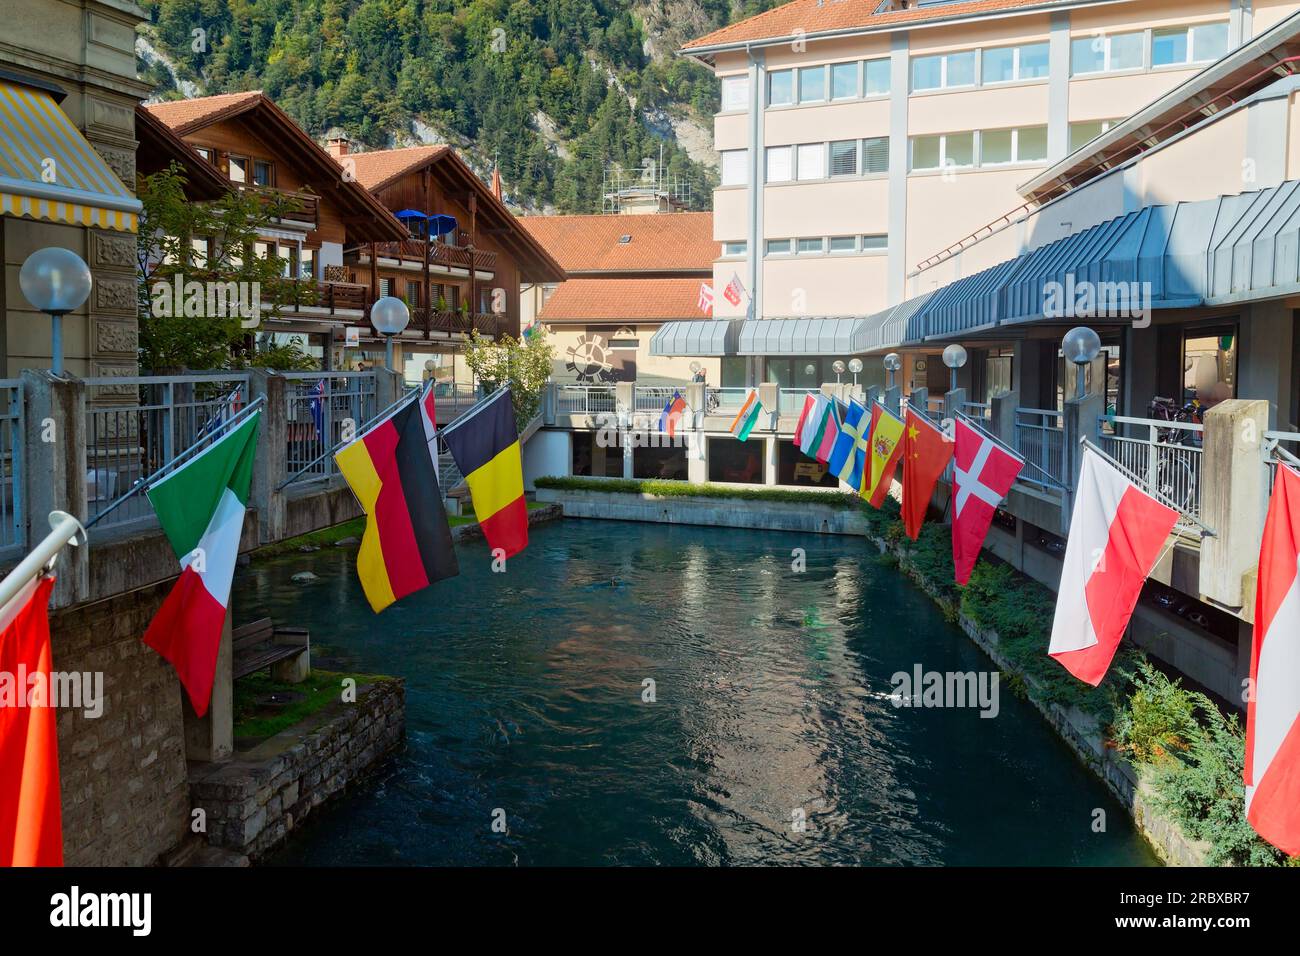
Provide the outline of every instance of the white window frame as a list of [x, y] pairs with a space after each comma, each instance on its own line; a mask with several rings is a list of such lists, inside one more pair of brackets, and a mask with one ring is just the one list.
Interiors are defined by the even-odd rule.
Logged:
[[[950, 168], [961, 170], [979, 168], [979, 145], [977, 131], [956, 131], [951, 133], [917, 135], [909, 138], [909, 172], [927, 172], [942, 171], [948, 168], [947, 144], [949, 136], [972, 135], [972, 163], [968, 165], [954, 165]], [[939, 138], [939, 165], [934, 167], [928, 167], [916, 168], [914, 160], [914, 152], [915, 142], [920, 139], [929, 139], [935, 137]]]
[[[796, 181], [820, 181], [828, 178], [828, 152], [829, 148], [827, 142], [817, 143], [799, 144], [795, 146], [794, 175]], [[820, 151], [820, 166], [819, 175], [813, 176], [804, 176], [804, 161], [805, 151]]]
[[[952, 89], [970, 89], [979, 86], [982, 54], [980, 47], [967, 50], [960, 50], [937, 54], [925, 54], [913, 56], [909, 62], [909, 81], [912, 93], [927, 93]], [[918, 59], [936, 59], [940, 60], [940, 82], [937, 87], [915, 88], [915, 71], [912, 64]], [[948, 68], [951, 57], [973, 55], [972, 82], [952, 85], [948, 81]]]
[[[861, 155], [862, 149], [861, 140], [838, 140], [827, 143], [826, 162], [826, 179], [848, 179], [861, 175]], [[835, 173], [832, 168], [832, 161], [831, 146], [835, 144], [852, 142], [854, 146], [854, 169], [852, 173]]]
[[[766, 79], [767, 84], [766, 97], [766, 106], [771, 107], [786, 107], [798, 104], [798, 78], [796, 68], [785, 68], [787, 69], [768, 71]], [[773, 79], [781, 73], [789, 74], [790, 78], [790, 99], [786, 102], [773, 102], [771, 94]]]
[[[828, 237], [826, 248], [827, 254], [834, 256], [847, 256], [856, 254], [859, 250], [859, 237], [855, 235], [836, 235]], [[834, 241], [848, 239], [853, 246], [849, 249], [837, 249], [833, 248]]]
[[[1108, 131], [1121, 121], [1118, 119], [1107, 119], [1103, 120], [1081, 120], [1073, 122], [1067, 124], [1067, 147], [1073, 152], [1100, 135]], [[1069, 145], [1074, 126], [1099, 124], [1101, 128], [1100, 132], [1074, 146]]]
[[[747, 254], [747, 240], [729, 240], [723, 241], [721, 251], [721, 258], [744, 258]], [[733, 251], [728, 247], [739, 247], [738, 251]]]
[[[1149, 61], [1152, 69], [1168, 69], [1212, 62], [1219, 57], [1199, 57], [1195, 48], [1195, 28], [1218, 26], [1227, 27], [1227, 21], [1214, 20], [1173, 27], [1152, 27], [1151, 34]], [[1186, 59], [1157, 64], [1155, 60], [1155, 51], [1156, 35], [1160, 33], [1175, 34], [1180, 32], [1184, 35], [1186, 42]], [[1231, 49], [1230, 41], [1227, 49]]]
[[[1021, 54], [1025, 48], [1033, 46], [1048, 46], [1048, 41], [1032, 41], [1013, 45], [998, 45], [979, 48], [979, 77], [981, 86], [1001, 86], [1017, 83], [1042, 82], [1047, 80], [1048, 76], [1025, 77], [1021, 75]], [[984, 77], [984, 58], [986, 53], [1008, 49], [1013, 50], [1012, 67], [1012, 75], [1010, 79], [1002, 80], [989, 80]], [[1050, 62], [1050, 46], [1049, 48], [1049, 64]]]
[[[860, 90], [864, 99], [883, 98], [889, 96], [892, 88], [892, 73], [889, 67], [890, 61], [888, 57], [876, 57], [861, 61], [860, 80]], [[886, 63], [886, 76], [887, 80], [886, 87], [883, 91], [868, 91], [867, 86], [867, 81], [870, 63]]]
[[[746, 73], [721, 77], [720, 93], [720, 111], [725, 113], [730, 112], [742, 112], [748, 108], [750, 96], [749, 89], [749, 77]], [[728, 92], [729, 87], [733, 89], [738, 88], [743, 91], [739, 98], [741, 102], [741, 106], [728, 106]]]
[[[740, 149], [720, 151], [720, 187], [740, 187], [749, 185], [749, 160], [747, 147]], [[741, 175], [739, 179], [728, 179], [728, 158], [739, 158], [741, 165]]]
[[[833, 63], [828, 65], [827, 93], [828, 97], [827, 102], [844, 102], [856, 99], [862, 98], [864, 91], [864, 71], [863, 60]], [[834, 77], [836, 68], [843, 68], [848, 67], [853, 68], [855, 76], [854, 90], [849, 96], [836, 96], [834, 89]]]
[[[887, 175], [889, 170], [889, 135], [868, 137], [859, 141], [858, 175], [866, 177]], [[866, 151], [866, 142], [870, 140], [881, 140], [885, 141], [886, 157], [885, 170], [868, 170], [866, 164], [867, 149]]]
[[[980, 131], [977, 155], [977, 165], [981, 167], [998, 167], [1025, 164], [1041, 164], [1047, 162], [1047, 158], [1022, 159], [1020, 156], [1019, 135], [1022, 130], [1039, 129], [1046, 131], [1046, 126], [1040, 125], [1034, 125], [1025, 127], [1003, 128]], [[999, 133], [1002, 132], [1011, 132], [1011, 158], [1007, 160], [991, 161], [986, 160], [984, 156], [984, 137], [986, 133]]]
[[[819, 66], [797, 68], [795, 72], [795, 78], [797, 86], [795, 102], [799, 104], [822, 104], [830, 102], [829, 72], [828, 65], [823, 64]], [[819, 99], [813, 100], [805, 99], [803, 89], [803, 79], [805, 72], [809, 73], [820, 70], [822, 77], [823, 96]]]
[[[880, 234], [863, 234], [858, 237], [858, 247], [861, 252], [867, 254], [882, 254], [886, 252], [888, 248], [888, 233], [882, 233]], [[867, 246], [867, 239], [878, 237], [885, 241], [882, 245], [877, 245]]]
[[[1147, 69], [1150, 61], [1150, 35], [1148, 31], [1140, 30], [1119, 30], [1103, 34], [1105, 49], [1103, 55], [1103, 67], [1099, 70], [1080, 72], [1076, 70], [1073, 60], [1073, 44], [1079, 40], [1096, 40], [1095, 35], [1090, 33], [1079, 36], [1071, 36], [1070, 76], [1090, 77], [1104, 74], [1136, 72]], [[1117, 68], [1112, 65], [1112, 56], [1113, 42], [1116, 37], [1136, 35], [1142, 38], [1142, 53], [1141, 62], [1136, 66], [1128, 66]]]
[[[794, 254], [802, 256], [817, 255], [825, 255], [827, 247], [827, 242], [825, 237], [800, 237], [795, 240], [793, 247]], [[817, 242], [819, 246], [815, 249], [810, 249], [806, 250], [800, 247], [803, 243]]]
[[[766, 256], [789, 257], [793, 255], [794, 244], [792, 239], [786, 238], [770, 239], [765, 240], [764, 251]], [[773, 251], [771, 247], [773, 243], [787, 243], [787, 248], [782, 251]]]
[[[795, 181], [795, 147], [787, 145], [788, 146], [771, 146], [765, 147], [764, 158], [764, 183], [786, 183]], [[773, 177], [773, 158], [781, 155], [784, 154], [785, 176], [781, 178]]]

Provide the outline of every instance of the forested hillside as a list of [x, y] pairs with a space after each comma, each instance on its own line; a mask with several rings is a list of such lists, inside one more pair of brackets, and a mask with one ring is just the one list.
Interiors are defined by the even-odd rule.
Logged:
[[152, 21], [143, 42], [140, 69], [164, 98], [262, 88], [316, 137], [339, 125], [354, 139], [374, 148], [446, 141], [458, 146], [483, 175], [498, 161], [508, 197], [527, 208], [574, 212], [600, 211], [602, 172], [609, 163], [633, 170], [650, 157], [691, 182], [694, 207], [707, 209], [716, 178], [710, 147], [712, 114], [717, 106], [717, 88], [708, 71], [674, 53], [683, 41], [777, 4], [773, 0], [143, 0]]

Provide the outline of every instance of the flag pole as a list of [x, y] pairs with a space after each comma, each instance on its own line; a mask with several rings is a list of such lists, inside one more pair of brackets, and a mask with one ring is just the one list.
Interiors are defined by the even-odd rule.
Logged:
[[78, 546], [86, 542], [86, 532], [79, 520], [67, 512], [55, 510], [48, 515], [52, 531], [0, 582], [0, 609], [5, 606], [34, 578], [50, 567], [63, 547], [68, 544]]

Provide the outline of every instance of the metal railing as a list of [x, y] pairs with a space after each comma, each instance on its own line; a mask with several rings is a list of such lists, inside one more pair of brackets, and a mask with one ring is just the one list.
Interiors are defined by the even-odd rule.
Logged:
[[[153, 509], [143, 495], [134, 495], [117, 505], [116, 501], [175, 459], [180, 452], [199, 443], [205, 435], [218, 433], [221, 426], [249, 402], [247, 373], [219, 372], [164, 376], [96, 377], [85, 379], [90, 404], [86, 411], [86, 515], [102, 524], [118, 524], [153, 515]], [[115, 504], [110, 514], [102, 513]]]
[[792, 414], [797, 416], [801, 411], [804, 405], [806, 396], [817, 393], [818, 389], [810, 388], [781, 388], [779, 392], [778, 407], [779, 414], [784, 415]]
[[633, 410], [639, 412], [661, 412], [674, 395], [683, 391], [682, 387], [672, 386], [644, 386], [636, 385], [633, 391]]
[[991, 417], [991, 409], [990, 404], [974, 402], [964, 402], [961, 406], [961, 410], [970, 417], [982, 421], [988, 421]]
[[711, 413], [725, 413], [728, 409], [733, 413], [738, 411], [750, 389], [743, 387], [712, 387], [706, 389], [706, 402], [707, 410]]
[[21, 381], [16, 379], [0, 379], [0, 548], [26, 545], [25, 518], [23, 507], [23, 488], [25, 437], [25, 408]]
[[1107, 415], [1099, 419], [1102, 426], [1111, 425], [1114, 432], [1100, 434], [1100, 447], [1135, 477], [1144, 489], [1200, 526], [1201, 510], [1202, 441], [1203, 425], [1123, 416]]
[[1013, 447], [1033, 468], [1022, 471], [1019, 480], [1045, 486], [1067, 487], [1065, 468], [1063, 416], [1061, 412], [1048, 409], [1016, 408]]
[[1300, 432], [1266, 431], [1264, 435], [1263, 454], [1267, 477], [1267, 491], [1271, 494], [1276, 477], [1277, 463], [1281, 461], [1294, 468], [1300, 469]]
[[578, 414], [612, 413], [616, 411], [616, 391], [614, 385], [559, 385], [557, 392], [557, 411], [561, 413]]
[[324, 453], [349, 434], [359, 434], [364, 425], [373, 419], [377, 410], [377, 375], [371, 371], [357, 372], [286, 372], [286, 470], [298, 481], [324, 480], [337, 473], [333, 457]]

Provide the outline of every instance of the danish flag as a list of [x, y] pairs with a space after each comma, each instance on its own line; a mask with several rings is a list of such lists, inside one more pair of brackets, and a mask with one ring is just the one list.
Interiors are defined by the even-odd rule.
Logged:
[[990, 436], [984, 435], [958, 418], [955, 424], [954, 483], [952, 535], [955, 580], [963, 586], [968, 582], [997, 507], [1008, 493], [1025, 462]]

